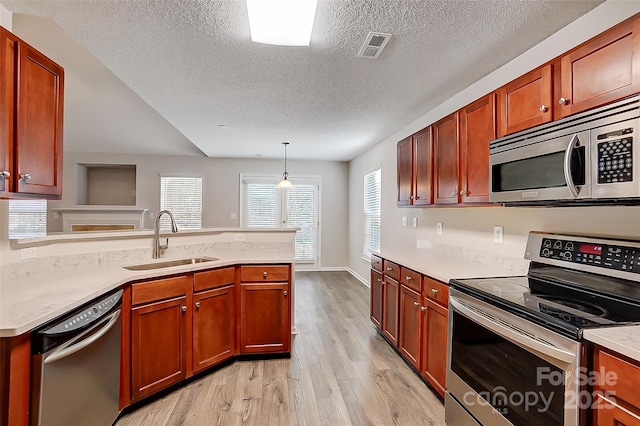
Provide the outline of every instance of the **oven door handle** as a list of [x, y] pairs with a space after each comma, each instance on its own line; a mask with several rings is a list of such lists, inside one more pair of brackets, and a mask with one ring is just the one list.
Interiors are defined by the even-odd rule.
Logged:
[[578, 134], [574, 134], [571, 139], [565, 151], [564, 164], [564, 168], [563, 168], [565, 180], [568, 188], [574, 198], [578, 198], [579, 190], [575, 185], [572, 178], [571, 173], [571, 164], [572, 154], [575, 147], [576, 142], [580, 142]]
[[532, 338], [509, 327], [496, 322], [468, 308], [462, 304], [454, 297], [450, 296], [449, 303], [458, 311], [465, 316], [475, 321], [486, 328], [510, 340], [518, 343], [527, 348], [534, 350], [554, 359], [560, 360], [568, 364], [572, 364], [576, 360], [576, 355], [570, 352], [565, 351], [544, 343]]

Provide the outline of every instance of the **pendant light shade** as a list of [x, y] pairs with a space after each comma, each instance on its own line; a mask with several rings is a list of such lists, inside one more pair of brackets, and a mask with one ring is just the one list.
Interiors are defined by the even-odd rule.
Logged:
[[284, 163], [284, 167], [283, 178], [276, 186], [276, 188], [281, 189], [289, 189], [294, 187], [294, 185], [288, 180], [287, 163], [287, 146], [290, 144], [287, 142], [283, 142], [284, 148], [285, 148]]

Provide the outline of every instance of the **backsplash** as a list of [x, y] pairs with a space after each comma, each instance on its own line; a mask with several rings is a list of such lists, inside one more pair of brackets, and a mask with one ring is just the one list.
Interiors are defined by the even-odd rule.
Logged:
[[[53, 268], [65, 268], [92, 265], [117, 264], [126, 265], [142, 261], [152, 262], [152, 248], [136, 248], [117, 250], [101, 251], [54, 256], [48, 256], [2, 265], [0, 276], [0, 280], [10, 280], [33, 274], [42, 273]], [[291, 253], [292, 259], [294, 255], [294, 242], [262, 242], [233, 241], [229, 242], [218, 242], [178, 245], [170, 246], [165, 252], [164, 258], [207, 256], [228, 256], [232, 254], [252, 254], [270, 252]]]

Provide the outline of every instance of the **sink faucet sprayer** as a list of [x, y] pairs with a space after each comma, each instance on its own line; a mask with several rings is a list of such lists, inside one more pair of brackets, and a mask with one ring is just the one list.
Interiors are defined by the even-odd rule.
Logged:
[[161, 216], [165, 213], [167, 213], [171, 220], [171, 229], [173, 233], [177, 233], [178, 231], [174, 215], [168, 210], [163, 210], [158, 213], [156, 218], [155, 229], [154, 243], [153, 258], [156, 259], [160, 258], [162, 253], [168, 248], [168, 243], [169, 239], [167, 238], [165, 245], [161, 245], [159, 236], [160, 220]]

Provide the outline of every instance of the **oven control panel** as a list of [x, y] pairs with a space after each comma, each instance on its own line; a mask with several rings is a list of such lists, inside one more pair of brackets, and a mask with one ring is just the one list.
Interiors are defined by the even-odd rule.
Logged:
[[601, 244], [589, 242], [584, 242], [566, 239], [544, 238], [543, 237], [539, 255], [542, 258], [550, 259], [578, 264], [590, 265], [590, 266], [640, 274], [640, 247], [609, 244]]

